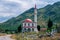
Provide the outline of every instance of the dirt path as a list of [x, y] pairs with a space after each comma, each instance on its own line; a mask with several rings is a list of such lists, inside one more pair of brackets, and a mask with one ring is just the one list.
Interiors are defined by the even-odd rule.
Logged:
[[9, 37], [12, 35], [6, 35], [4, 36], [0, 36], [0, 40], [15, 40]]

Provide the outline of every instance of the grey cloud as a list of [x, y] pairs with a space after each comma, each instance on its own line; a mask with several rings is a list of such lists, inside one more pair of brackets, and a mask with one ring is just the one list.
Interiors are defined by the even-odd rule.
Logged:
[[[8, 0], [0, 0], [0, 23], [2, 20], [2, 22], [6, 20], [7, 20], [12, 17], [16, 17], [18, 15], [22, 13], [20, 12], [23, 12], [34, 6], [34, 3], [36, 3], [38, 8], [44, 7], [45, 6], [50, 3], [50, 4], [54, 2], [56, 2], [56, 0], [19, 0], [21, 3], [18, 3], [18, 0], [9, 1], [10, 0], [6, 1]], [[57, 0], [58, 1], [60, 0]], [[17, 1], [17, 2], [16, 3], [16, 1]], [[25, 8], [25, 6], [26, 6], [26, 7]]]

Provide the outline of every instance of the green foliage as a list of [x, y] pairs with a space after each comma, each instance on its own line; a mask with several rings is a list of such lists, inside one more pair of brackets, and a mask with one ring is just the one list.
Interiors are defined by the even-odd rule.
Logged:
[[17, 32], [22, 32], [22, 26], [20, 25], [17, 30], [19, 31]]

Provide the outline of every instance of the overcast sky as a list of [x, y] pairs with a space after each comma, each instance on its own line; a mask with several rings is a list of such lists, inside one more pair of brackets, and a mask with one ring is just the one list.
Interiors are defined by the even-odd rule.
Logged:
[[60, 0], [0, 0], [0, 23], [1, 23], [13, 17], [16, 17], [17, 16], [26, 10], [30, 9], [30, 8], [34, 7], [34, 4], [38, 5], [37, 6], [37, 8], [41, 8], [49, 4], [52, 4], [58, 1], [60, 1]]

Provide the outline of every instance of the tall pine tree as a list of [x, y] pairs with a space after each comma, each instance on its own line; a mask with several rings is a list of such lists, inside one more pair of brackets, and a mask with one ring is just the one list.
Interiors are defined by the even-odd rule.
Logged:
[[51, 33], [52, 29], [53, 23], [51, 19], [49, 17], [48, 24], [48, 28], [47, 28]]

